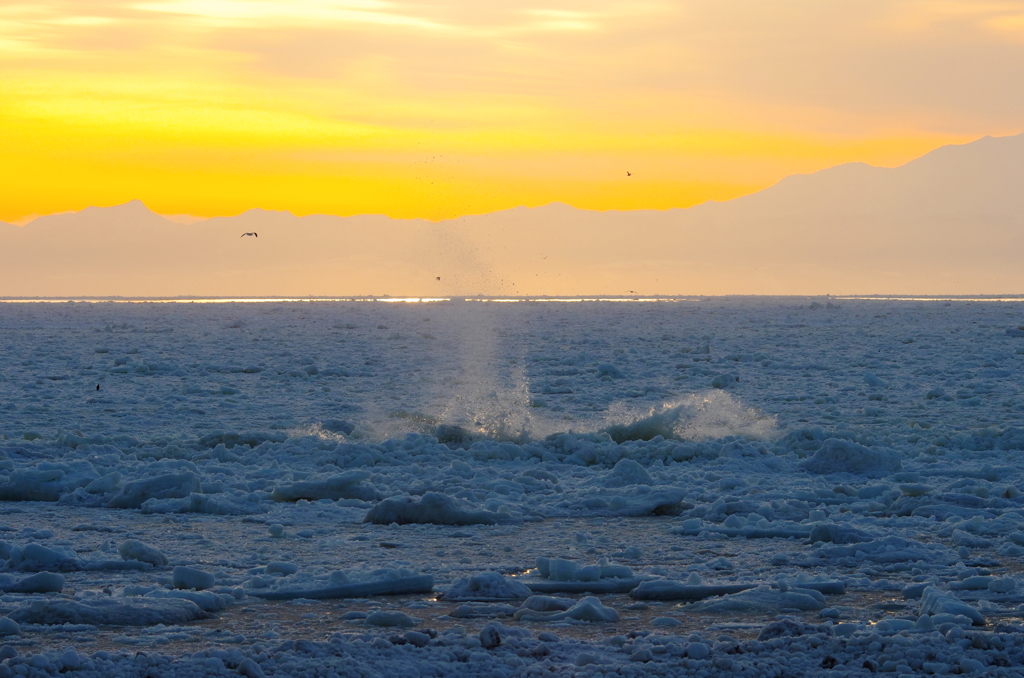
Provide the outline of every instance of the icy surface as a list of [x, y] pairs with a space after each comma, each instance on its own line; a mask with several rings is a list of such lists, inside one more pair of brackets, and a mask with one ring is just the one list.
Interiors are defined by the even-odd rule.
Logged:
[[528, 303], [0, 304], [0, 674], [338, 676], [719, 675], [1014, 674], [1024, 662], [1024, 601], [1019, 584], [1024, 553], [1023, 303], [766, 298], [651, 303]]

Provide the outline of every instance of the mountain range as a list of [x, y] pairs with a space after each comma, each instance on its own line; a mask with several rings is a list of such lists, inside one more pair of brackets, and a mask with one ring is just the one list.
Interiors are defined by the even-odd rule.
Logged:
[[812, 174], [792, 176], [765, 190], [733, 200], [664, 211], [586, 211], [558, 203], [441, 221], [400, 220], [378, 215], [342, 217], [257, 210], [183, 225], [152, 212], [141, 201], [38, 218], [21, 227], [0, 222], [0, 297], [69, 296], [440, 296], [499, 295], [952, 294], [1024, 294], [1024, 134], [942, 147], [897, 168], [879, 168], [860, 163], [844, 164]]

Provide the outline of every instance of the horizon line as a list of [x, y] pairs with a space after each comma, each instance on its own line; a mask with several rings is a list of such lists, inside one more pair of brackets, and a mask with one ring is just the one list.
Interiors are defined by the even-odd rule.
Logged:
[[351, 303], [355, 302], [404, 303], [452, 303], [475, 302], [489, 303], [548, 302], [563, 303], [600, 302], [667, 303], [740, 300], [798, 299], [803, 300], [848, 301], [994, 302], [1024, 302], [1024, 293], [1004, 294], [944, 295], [912, 294], [882, 294], [810, 295], [792, 294], [656, 295], [482, 295], [461, 296], [457, 295], [437, 297], [390, 295], [310, 295], [305, 297], [264, 295], [252, 297], [200, 295], [141, 297], [111, 295], [94, 296], [12, 297], [0, 296], [0, 303], [284, 303]]

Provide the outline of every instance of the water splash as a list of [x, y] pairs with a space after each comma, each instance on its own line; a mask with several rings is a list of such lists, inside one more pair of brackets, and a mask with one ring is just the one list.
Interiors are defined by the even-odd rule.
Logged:
[[525, 357], [522, 353], [500, 350], [503, 338], [496, 309], [476, 307], [470, 312], [468, 308], [449, 316], [448, 321], [456, 332], [460, 358], [457, 371], [448, 381], [449, 391], [442, 400], [445, 404], [438, 418], [447, 429], [440, 431], [451, 436], [453, 443], [460, 436], [467, 439], [483, 438], [524, 442], [529, 439], [532, 420], [529, 406], [530, 400], [529, 382], [524, 369]]
[[[645, 414], [631, 416], [621, 408], [611, 408], [604, 431], [617, 442], [629, 440], [649, 440], [659, 435], [664, 438], [693, 441], [718, 439], [730, 436], [739, 436], [752, 439], [767, 439], [776, 435], [776, 418], [744, 405], [724, 391], [716, 390], [689, 396], [648, 410]], [[625, 418], [629, 423], [620, 423]]]

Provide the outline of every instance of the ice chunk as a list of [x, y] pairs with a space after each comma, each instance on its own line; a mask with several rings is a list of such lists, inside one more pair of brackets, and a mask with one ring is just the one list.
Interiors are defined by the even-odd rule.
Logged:
[[172, 576], [172, 584], [175, 588], [182, 589], [189, 589], [202, 590], [210, 588], [214, 586], [215, 580], [214, 575], [197, 569], [183, 566], [176, 566], [173, 571]]
[[484, 524], [490, 525], [509, 521], [495, 512], [480, 510], [476, 511], [460, 508], [453, 497], [436, 492], [426, 492], [418, 502], [412, 497], [394, 497], [384, 500], [368, 511], [362, 522], [385, 524], [397, 523], [403, 524], [425, 523], [443, 525], [461, 525]]
[[1006, 593], [1015, 589], [1017, 585], [1016, 579], [1012, 577], [1005, 577], [1001, 578], [992, 578], [988, 583], [988, 590], [997, 593]]
[[629, 579], [633, 578], [633, 572], [631, 568], [625, 565], [611, 564], [604, 559], [599, 563], [600, 569], [600, 579]]
[[990, 582], [994, 580], [993, 577], [985, 575], [977, 575], [975, 576], [969, 576], [959, 581], [950, 582], [949, 587], [952, 590], [988, 590]]
[[669, 628], [674, 627], [681, 626], [682, 622], [673, 617], [657, 617], [651, 622], [652, 626]]
[[951, 538], [952, 545], [956, 546], [972, 548], [989, 548], [994, 545], [991, 541], [974, 535], [966, 531], [957, 529], [953, 531]]
[[449, 616], [456, 618], [498, 617], [503, 616], [510, 617], [515, 613], [516, 608], [508, 604], [473, 602], [469, 602], [460, 605], [450, 612]]
[[831, 626], [827, 624], [815, 625], [800, 622], [790, 619], [781, 619], [769, 623], [762, 628], [759, 633], [757, 639], [762, 642], [778, 638], [817, 634], [832, 635]]
[[111, 493], [121, 485], [122, 478], [121, 474], [115, 471], [94, 480], [84, 487], [85, 491], [90, 494], [107, 494]]
[[486, 649], [492, 649], [501, 645], [501, 632], [504, 628], [500, 625], [491, 623], [485, 626], [479, 634], [479, 638], [481, 646]]
[[891, 564], [898, 563], [916, 563], [923, 560], [923, 565], [934, 567], [954, 564], [959, 557], [949, 548], [941, 544], [925, 543], [899, 537], [890, 536], [863, 543], [839, 546], [823, 546], [812, 551], [810, 555], [797, 561], [804, 566], [816, 566], [824, 563], [846, 558], [856, 561]]
[[[264, 572], [268, 574], [279, 574], [287, 576], [294, 574], [299, 570], [298, 566], [293, 563], [280, 561], [273, 561], [265, 565]], [[342, 584], [347, 582], [338, 582]], [[332, 573], [333, 575], [337, 573]]]
[[623, 487], [631, 485], [645, 485], [649, 486], [655, 484], [647, 470], [637, 462], [631, 459], [621, 459], [615, 465], [612, 470], [604, 480], [603, 484], [607, 487]]
[[755, 587], [755, 584], [697, 585], [684, 584], [678, 581], [668, 580], [645, 581], [629, 593], [631, 597], [638, 600], [681, 600], [696, 601], [711, 597], [738, 593]]
[[984, 617], [977, 609], [946, 593], [934, 587], [928, 587], [923, 591], [920, 613], [922, 615], [936, 616], [941, 614], [956, 615], [966, 617], [971, 620], [974, 625], [984, 626], [986, 622]]
[[184, 473], [163, 475], [152, 478], [126, 483], [119, 493], [112, 498], [107, 504], [107, 508], [122, 508], [126, 509], [139, 508], [149, 499], [185, 498], [194, 493], [202, 493], [200, 478], [195, 473], [186, 472]]
[[830, 437], [810, 459], [802, 464], [805, 469], [816, 474], [850, 473], [874, 477], [882, 477], [900, 470], [902, 466], [899, 453], [892, 450], [872, 449], [851, 441]]
[[21, 631], [19, 624], [7, 616], [0, 617], [0, 637], [15, 635], [20, 635]]
[[711, 384], [712, 388], [721, 389], [726, 389], [740, 382], [740, 376], [734, 372], [718, 374], [712, 379]]
[[62, 665], [62, 671], [76, 671], [82, 668], [84, 660], [74, 647], [69, 647], [62, 652], [59, 657], [60, 664]]
[[426, 647], [431, 639], [431, 635], [414, 631], [408, 631], [403, 636], [406, 641], [415, 647], [420, 648]]
[[549, 573], [548, 578], [557, 581], [574, 581], [575, 575], [578, 565], [573, 561], [556, 558], [548, 559], [547, 568]]
[[15, 581], [0, 581], [0, 591], [7, 593], [60, 593], [63, 589], [65, 581], [64, 577], [58, 574], [50, 572], [41, 572]]
[[570, 609], [575, 603], [573, 599], [541, 595], [533, 595], [526, 599], [521, 606], [520, 611], [536, 611], [541, 612], [562, 611]]
[[391, 579], [373, 580], [340, 585], [301, 589], [293, 588], [270, 590], [249, 590], [248, 595], [270, 600], [319, 599], [352, 598], [360, 598], [379, 595], [395, 595], [432, 593], [435, 578], [431, 575], [416, 575]]
[[365, 501], [374, 501], [380, 499], [379, 493], [372, 487], [361, 482], [370, 477], [371, 472], [363, 470], [351, 471], [319, 481], [303, 481], [276, 487], [271, 494], [272, 500], [280, 502], [287, 502], [305, 499], [312, 501], [323, 499], [337, 500], [342, 499], [357, 499]]
[[62, 547], [50, 548], [37, 543], [29, 543], [23, 547], [11, 549], [8, 568], [26, 571], [73, 571], [83, 569], [83, 561], [72, 552]]
[[234, 598], [227, 594], [219, 594], [209, 591], [175, 590], [155, 589], [144, 594], [145, 598], [170, 598], [190, 601], [206, 612], [216, 612], [224, 609], [234, 602]]
[[517, 612], [517, 619], [530, 622], [539, 621], [557, 621], [569, 619], [590, 622], [612, 622], [620, 620], [618, 612], [612, 608], [606, 607], [595, 597], [591, 596], [582, 599], [568, 610], [557, 612], [528, 612], [521, 615]]
[[587, 497], [574, 506], [575, 509], [590, 515], [608, 515], [634, 517], [657, 515], [678, 515], [684, 511], [694, 507], [683, 500], [687, 492], [681, 488], [668, 488], [651, 491], [648, 486], [639, 485], [640, 492], [628, 492], [623, 494], [607, 495], [607, 500], [596, 494]]
[[209, 615], [191, 601], [173, 598], [161, 599], [134, 599], [130, 601], [107, 597], [98, 597], [87, 601], [52, 599], [33, 600], [31, 604], [12, 611], [9, 617], [16, 622], [48, 625], [77, 624], [131, 626], [175, 625], [205, 618]]
[[259, 664], [250, 658], [246, 658], [238, 665], [237, 669], [238, 673], [246, 678], [265, 678], [265, 674]]
[[848, 525], [829, 523], [818, 523], [812, 527], [809, 536], [809, 543], [826, 542], [840, 544], [849, 544], [866, 542], [874, 539], [875, 535]]
[[602, 558], [598, 564], [581, 567], [573, 561], [555, 558], [537, 557], [537, 570], [541, 576], [559, 582], [595, 582], [601, 579], [612, 578], [631, 579], [633, 575], [632, 569], [627, 566], [610, 564], [606, 558]]
[[133, 560], [149, 563], [158, 567], [166, 566], [169, 563], [167, 559], [160, 551], [137, 540], [130, 539], [121, 543], [117, 549], [119, 555], [126, 561]]
[[194, 513], [212, 515], [246, 515], [267, 512], [267, 507], [251, 497], [242, 497], [220, 494], [213, 494], [191, 493], [187, 497], [162, 499], [152, 498], [146, 500], [140, 507], [143, 514]]
[[789, 521], [780, 521], [763, 526], [746, 524], [740, 527], [728, 527], [702, 523], [701, 519], [691, 519], [683, 522], [683, 526], [669, 529], [669, 533], [690, 536], [697, 536], [703, 532], [734, 538], [739, 537], [750, 539], [769, 539], [773, 538], [786, 539], [792, 538], [806, 539], [810, 536], [811, 530], [809, 526]]
[[869, 387], [883, 389], [888, 388], [888, 384], [877, 376], [870, 372], [864, 372], [864, 381]]
[[37, 501], [56, 502], [62, 496], [88, 484], [99, 476], [89, 462], [75, 462], [71, 464], [44, 462], [33, 468], [23, 468], [15, 470], [11, 473], [6, 484], [0, 485], [0, 501]]
[[901, 594], [906, 600], [921, 598], [925, 589], [926, 589], [933, 584], [925, 582], [927, 583], [921, 583], [911, 584], [905, 587], [901, 590]]
[[755, 613], [765, 614], [776, 613], [783, 609], [796, 609], [806, 611], [819, 611], [825, 607], [824, 598], [819, 592], [808, 589], [792, 589], [788, 591], [774, 590], [765, 585], [740, 592], [726, 595], [719, 598], [704, 600], [692, 603], [686, 606], [686, 612], [735, 613]]
[[415, 626], [417, 622], [412, 619], [409, 615], [399, 611], [386, 611], [378, 610], [369, 614], [365, 619], [365, 623], [369, 625], [384, 627], [403, 627], [407, 628]]
[[926, 496], [932, 492], [933, 488], [920, 483], [905, 483], [898, 486], [902, 496], [915, 497]]
[[523, 582], [535, 593], [559, 593], [576, 594], [589, 593], [601, 595], [619, 593], [628, 593], [637, 587], [643, 581], [639, 578], [621, 579], [609, 578], [596, 581], [585, 582], [577, 581], [549, 581], [527, 580]]
[[452, 585], [444, 594], [444, 598], [450, 600], [509, 599], [529, 598], [532, 594], [531, 590], [523, 584], [513, 579], [507, 578], [496, 572], [484, 572], [474, 576], [457, 580]]

